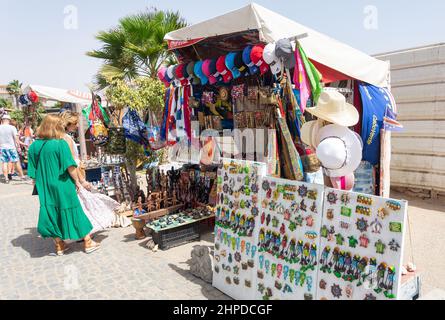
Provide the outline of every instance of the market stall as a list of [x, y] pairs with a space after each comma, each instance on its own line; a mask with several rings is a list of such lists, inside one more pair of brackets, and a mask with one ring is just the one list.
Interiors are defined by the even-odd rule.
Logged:
[[[178, 60], [178, 64], [164, 67], [157, 72], [166, 87], [164, 116], [161, 128], [161, 139], [174, 148], [171, 159], [187, 159], [191, 162], [219, 164], [213, 285], [235, 299], [401, 299], [403, 239], [405, 231], [407, 202], [389, 199], [390, 132], [402, 128], [397, 121], [397, 109], [389, 89], [389, 68], [387, 63], [377, 60], [350, 47], [255, 4], [167, 34], [165, 38]], [[220, 142], [228, 137], [230, 148]], [[221, 163], [221, 157], [232, 158]], [[372, 290], [362, 289], [369, 284]]]

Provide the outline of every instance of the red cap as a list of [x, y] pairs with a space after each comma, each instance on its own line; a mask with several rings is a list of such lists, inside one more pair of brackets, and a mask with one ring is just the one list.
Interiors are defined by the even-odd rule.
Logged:
[[261, 45], [257, 45], [252, 48], [250, 56], [251, 60], [255, 65], [259, 67], [260, 71], [261, 75], [262, 74], [266, 73], [269, 69], [269, 65], [264, 61], [263, 56], [264, 47], [265, 47], [262, 43]]
[[231, 72], [227, 67], [225, 63], [226, 58], [225, 54], [224, 56], [220, 56], [217, 60], [216, 64], [216, 68], [217, 70], [223, 78], [223, 81], [226, 83], [230, 82], [233, 78], [233, 76]]
[[182, 86], [183, 85], [187, 85], [188, 83], [187, 79], [185, 79], [184, 74], [184, 70], [186, 66], [185, 64], [179, 64], [175, 71], [177, 79], [180, 80]]

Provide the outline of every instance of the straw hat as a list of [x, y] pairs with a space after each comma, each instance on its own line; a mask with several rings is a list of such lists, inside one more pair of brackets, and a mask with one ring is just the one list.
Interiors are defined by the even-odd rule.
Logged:
[[356, 125], [359, 121], [359, 113], [356, 108], [352, 105], [347, 103], [345, 97], [340, 93], [336, 91], [326, 90], [322, 92], [316, 107], [305, 109], [310, 113], [315, 116], [321, 119], [337, 124], [341, 126], [348, 127]]
[[322, 122], [318, 120], [307, 122], [302, 126], [301, 131], [301, 139], [303, 143], [315, 149], [319, 143], [318, 138], [318, 133], [322, 126]]
[[323, 127], [319, 132], [318, 138], [320, 142], [317, 147], [317, 156], [320, 161], [321, 162], [327, 176], [335, 178], [338, 177], [344, 177], [354, 172], [360, 164], [362, 157], [362, 144], [358, 136], [354, 132], [343, 126], [334, 124]]

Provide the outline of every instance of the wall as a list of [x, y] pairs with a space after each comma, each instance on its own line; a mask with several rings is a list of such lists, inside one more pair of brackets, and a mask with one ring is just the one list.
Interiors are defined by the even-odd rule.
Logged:
[[417, 188], [427, 190], [433, 198], [439, 193], [445, 193], [445, 44], [439, 44], [378, 55], [376, 57], [382, 60], [389, 60], [391, 64], [391, 80], [392, 92], [397, 102], [399, 114], [398, 120], [404, 125], [405, 129], [402, 133], [393, 133], [392, 144], [391, 187]]

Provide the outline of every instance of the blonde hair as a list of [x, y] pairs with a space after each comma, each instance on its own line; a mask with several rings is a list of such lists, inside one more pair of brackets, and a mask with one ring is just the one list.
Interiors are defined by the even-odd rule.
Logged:
[[71, 125], [77, 125], [79, 122], [79, 114], [75, 112], [69, 111], [63, 111], [60, 116], [64, 123], [63, 125], [65, 129], [65, 130]]
[[64, 135], [65, 135], [64, 122], [60, 116], [50, 114], [44, 117], [40, 125], [37, 130], [36, 136], [41, 139], [63, 139]]

